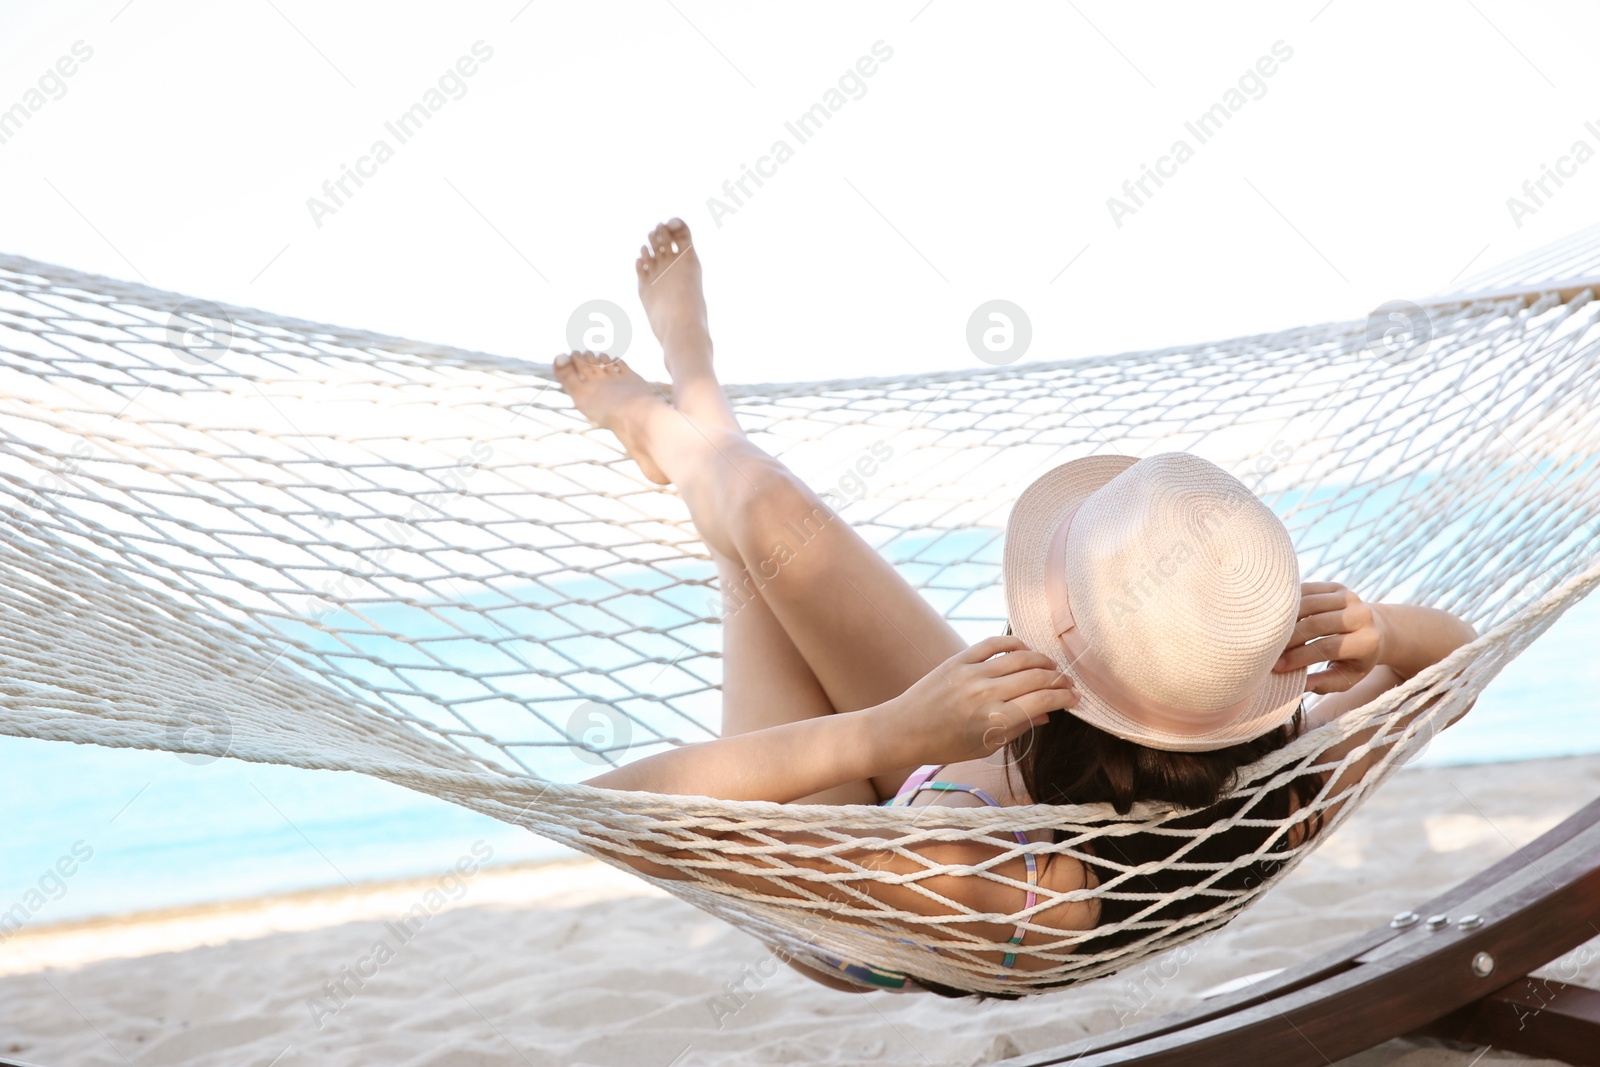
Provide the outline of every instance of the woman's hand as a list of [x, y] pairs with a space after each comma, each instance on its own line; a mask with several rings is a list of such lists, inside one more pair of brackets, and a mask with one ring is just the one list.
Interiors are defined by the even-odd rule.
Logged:
[[1385, 620], [1377, 606], [1368, 604], [1344, 585], [1334, 582], [1302, 582], [1302, 596], [1298, 619], [1291, 639], [1274, 667], [1274, 671], [1280, 673], [1326, 661], [1328, 669], [1308, 675], [1305, 691], [1318, 694], [1346, 691], [1367, 675], [1383, 658], [1387, 636]]
[[951, 763], [986, 757], [1029, 729], [1045, 724], [1051, 712], [1075, 706], [1079, 698], [1070, 678], [1046, 655], [1032, 651], [1016, 636], [1002, 636], [983, 640], [945, 661], [895, 699], [880, 707], [889, 714], [884, 725], [904, 741], [903, 764]]

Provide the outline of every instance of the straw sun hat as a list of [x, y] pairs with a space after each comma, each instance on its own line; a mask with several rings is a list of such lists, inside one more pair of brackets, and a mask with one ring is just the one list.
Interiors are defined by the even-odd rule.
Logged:
[[1032, 483], [1012, 507], [1004, 542], [1004, 587], [1012, 632], [1034, 649], [1049, 655], [1075, 680], [1081, 701], [1069, 712], [1112, 734], [1156, 749], [1203, 752], [1252, 739], [1288, 721], [1303, 696], [1306, 669], [1274, 674], [1271, 669], [1290, 638], [1299, 613], [1300, 581], [1296, 552], [1285, 525], [1244, 484], [1211, 462], [1189, 453], [1168, 452], [1144, 458], [1092, 455], [1056, 467]]

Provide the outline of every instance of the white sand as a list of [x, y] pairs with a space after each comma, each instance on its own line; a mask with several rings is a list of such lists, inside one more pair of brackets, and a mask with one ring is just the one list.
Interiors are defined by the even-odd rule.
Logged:
[[[110, 1065], [409, 1065], [611, 1065], [643, 1067], [771, 1063], [980, 1064], [1117, 1027], [1120, 1013], [1143, 1000], [1137, 1019], [1193, 1003], [1196, 992], [1232, 978], [1290, 964], [1411, 908], [1548, 829], [1600, 792], [1600, 756], [1575, 759], [1403, 772], [1270, 896], [1214, 939], [1167, 983], [1143, 976], [1154, 997], [1129, 992], [1138, 970], [1077, 989], [1016, 1002], [969, 1003], [922, 995], [836, 994], [782, 969], [763, 980], [770, 956], [758, 942], [619, 872], [587, 861], [482, 871], [417, 930], [340, 1009], [314, 1022], [313, 998], [346, 967], [370, 969], [374, 942], [400, 943], [390, 923], [434, 889], [437, 879], [281, 897], [241, 904], [26, 931], [0, 949], [0, 1054], [51, 1067]], [[1396, 1042], [1347, 1061], [1344, 1067], [1437, 1067], [1534, 1062], [1507, 1055]], [[1600, 966], [1590, 962], [1579, 979], [1600, 986]], [[747, 995], [739, 1005], [726, 990], [742, 978]]]

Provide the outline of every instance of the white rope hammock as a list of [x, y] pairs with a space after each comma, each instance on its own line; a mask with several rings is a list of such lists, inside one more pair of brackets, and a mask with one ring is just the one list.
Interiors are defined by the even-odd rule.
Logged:
[[[570, 783], [617, 759], [716, 736], [720, 669], [715, 575], [676, 496], [643, 480], [608, 434], [590, 429], [539, 365], [231, 308], [9, 256], [0, 260], [0, 733], [359, 772], [435, 795], [619, 864], [630, 855], [666, 863], [685, 877], [656, 884], [797, 956], [831, 953], [972, 991], [1019, 993], [1104, 975], [1226, 923], [1312, 847], [1284, 848], [1286, 826], [1251, 814], [1256, 798], [1327, 760], [1332, 745], [1360, 736], [1347, 761], [1379, 753], [1376, 770], [1313, 804], [1336, 826], [1381, 780], [1466, 709], [1498, 671], [1600, 581], [1592, 545], [1599, 501], [1600, 353], [1591, 293], [1434, 306], [1427, 348], [1374, 356], [1362, 321], [1123, 356], [895, 378], [732, 388], [737, 414], [755, 438], [814, 484], [972, 640], [1001, 629], [1000, 528], [1014, 495], [1046, 467], [1089, 452], [1195, 451], [1234, 472], [1286, 520], [1307, 578], [1341, 580], [1370, 600], [1399, 599], [1451, 609], [1484, 636], [1366, 707], [1275, 752], [1242, 775], [1243, 809], [1213, 828], [1179, 826], [1180, 813], [1147, 803], [1123, 818], [1100, 806], [976, 808], [776, 805], [597, 790]], [[1022, 853], [1071, 855], [1110, 872], [1097, 887], [1024, 902]], [[1158, 866], [1188, 887], [1153, 889], [1152, 870], [1115, 863], [1116, 839], [1136, 832], [1166, 834], [1180, 847]], [[1011, 886], [1017, 912], [977, 913], [931, 888], [950, 873]], [[1053, 928], [1036, 917], [1065, 901], [1119, 902], [1123, 917], [1090, 930]], [[1271, 830], [1259, 853], [1218, 861], [1197, 850], [1231, 824]], [[993, 844], [991, 861], [950, 869], [922, 853], [949, 839]], [[906, 885], [920, 905], [890, 909], [865, 892], [873, 881]], [[1028, 929], [1015, 969], [1002, 978], [996, 964], [1014, 924]], [[1232, 880], [1275, 846], [1284, 863], [1264, 879]], [[1177, 896], [1203, 897], [1177, 922], [1155, 914]], [[1018, 845], [1009, 831], [1055, 829], [1059, 840]], [[879, 442], [873, 475], [848, 473]], [[912, 874], [879, 868], [890, 855], [915, 865]]]

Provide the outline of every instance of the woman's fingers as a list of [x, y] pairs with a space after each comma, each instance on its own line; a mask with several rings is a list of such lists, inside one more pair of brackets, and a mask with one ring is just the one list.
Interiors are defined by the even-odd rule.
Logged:
[[1341, 658], [1346, 635], [1337, 634], [1325, 637], [1313, 643], [1290, 647], [1279, 659], [1274, 669], [1279, 672], [1302, 669], [1318, 662], [1331, 662]]
[[1049, 668], [1037, 668], [1020, 671], [1000, 678], [990, 683], [992, 693], [1000, 700], [1013, 700], [1027, 693], [1048, 689], [1071, 689], [1074, 684], [1070, 677], [1053, 666]]
[[1335, 611], [1304, 616], [1296, 622], [1292, 635], [1285, 648], [1292, 649], [1303, 645], [1317, 638], [1350, 631], [1353, 627], [1353, 622], [1346, 613], [1348, 609], [1340, 609]]
[[946, 679], [984, 703], [969, 718], [965, 742], [983, 753], [991, 753], [1030, 730], [1047, 722], [1050, 713], [1077, 705], [1079, 697], [1072, 680], [1050, 656], [1029, 649], [1019, 637], [1009, 635], [983, 639], [954, 656], [946, 663], [962, 665], [965, 678], [959, 675]]
[[1347, 691], [1361, 679], [1362, 675], [1355, 671], [1344, 668], [1339, 662], [1331, 662], [1327, 670], [1308, 675], [1306, 682], [1306, 690], [1311, 693], [1324, 694]]
[[1375, 616], [1367, 605], [1353, 605], [1337, 610], [1302, 618], [1296, 623], [1293, 634], [1286, 647], [1294, 648], [1322, 637], [1340, 634], [1352, 634], [1373, 629]]
[[1003, 653], [1019, 650], [1028, 647], [1021, 639], [1011, 634], [987, 638], [978, 642], [952, 657], [950, 661], [958, 663], [977, 664]]
[[1341, 583], [1335, 582], [1302, 582], [1302, 596], [1338, 592], [1348, 592], [1348, 587]]
[[[1293, 643], [1298, 643], [1308, 639], [1308, 634], [1315, 636], [1306, 626], [1312, 619], [1323, 619], [1325, 625], [1327, 616], [1337, 617], [1358, 605], [1360, 601], [1348, 589], [1336, 583], [1303, 583], [1301, 600], [1298, 611]], [[1313, 587], [1324, 588], [1333, 591], [1316, 592]], [[1351, 617], [1344, 615], [1347, 620]]]
[[995, 657], [978, 665], [979, 672], [986, 677], [997, 678], [1031, 669], [1058, 669], [1053, 658], [1025, 647]]
[[1352, 597], [1347, 591], [1341, 590], [1337, 592], [1302, 595], [1299, 611], [1301, 617], [1313, 614], [1337, 610], [1351, 606]]
[[1055, 711], [1067, 710], [1079, 703], [1080, 697], [1076, 690], [1062, 689], [1034, 690], [1011, 701], [1023, 708], [1030, 720], [1034, 720]]
[[1062, 709], [1067, 693], [1061, 690], [1032, 692], [1012, 701], [995, 702], [985, 705], [980, 725], [981, 731], [980, 745], [984, 751], [993, 752], [1035, 727], [1051, 712]]

